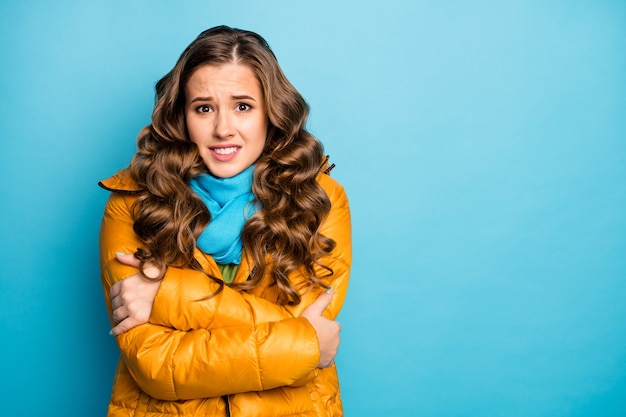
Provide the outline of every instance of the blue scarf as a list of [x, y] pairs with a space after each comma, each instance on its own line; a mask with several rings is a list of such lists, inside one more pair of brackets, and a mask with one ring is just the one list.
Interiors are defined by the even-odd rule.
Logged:
[[257, 207], [249, 203], [255, 198], [251, 191], [253, 178], [254, 165], [231, 178], [218, 178], [206, 173], [190, 180], [190, 188], [200, 197], [207, 207], [211, 215], [211, 219], [208, 225], [198, 238], [197, 245], [202, 251], [213, 256], [217, 264], [240, 264], [243, 245], [241, 235], [243, 227], [247, 219], [257, 211]]

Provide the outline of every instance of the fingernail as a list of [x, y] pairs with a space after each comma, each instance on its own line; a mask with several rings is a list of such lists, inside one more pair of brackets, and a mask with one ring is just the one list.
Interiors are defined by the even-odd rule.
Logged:
[[115, 252], [116, 255], [120, 255], [121, 256], [126, 254], [123, 252]]
[[113, 331], [111, 330], [107, 333], [111, 336], [113, 336]]
[[333, 291], [332, 285], [331, 287], [329, 287], [324, 291], [328, 294], [332, 293]]

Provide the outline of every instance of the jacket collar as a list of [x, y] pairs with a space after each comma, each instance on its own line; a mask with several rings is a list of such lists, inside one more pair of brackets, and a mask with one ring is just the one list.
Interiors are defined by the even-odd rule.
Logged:
[[135, 182], [131, 177], [130, 173], [128, 169], [125, 169], [120, 171], [111, 177], [98, 183], [99, 186], [109, 191], [124, 193], [129, 194], [133, 194], [140, 193], [142, 190]]

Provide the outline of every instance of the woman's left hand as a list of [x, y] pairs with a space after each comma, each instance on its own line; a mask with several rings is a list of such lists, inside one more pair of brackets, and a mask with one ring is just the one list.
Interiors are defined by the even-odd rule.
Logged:
[[[118, 282], [111, 287], [110, 294], [113, 312], [112, 316], [114, 321], [118, 323], [110, 332], [112, 335], [117, 336], [128, 331], [137, 326], [148, 322], [151, 314], [153, 303], [160, 286], [161, 281], [153, 281], [145, 279], [139, 272], [126, 278]], [[133, 254], [116, 254], [116, 259], [123, 264], [139, 268], [140, 262], [135, 258]], [[149, 276], [159, 276], [159, 269], [147, 263], [144, 267], [144, 272]]]

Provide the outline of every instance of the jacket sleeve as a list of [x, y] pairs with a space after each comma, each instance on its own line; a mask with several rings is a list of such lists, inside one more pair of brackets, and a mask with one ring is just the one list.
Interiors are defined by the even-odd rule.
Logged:
[[[166, 326], [150, 322], [137, 327], [116, 338], [124, 361], [136, 382], [144, 392], [155, 398], [167, 400], [174, 400], [211, 397], [242, 392], [265, 390], [291, 384], [307, 376], [316, 368], [319, 358], [319, 347], [315, 331], [305, 318], [296, 318], [284, 308], [252, 295], [238, 292], [226, 287], [216, 296], [206, 299], [218, 286], [202, 272], [169, 267], [163, 282], [173, 283], [168, 289], [170, 300], [177, 299], [179, 304], [168, 305], [157, 318], [162, 322], [176, 322], [179, 326]], [[111, 316], [110, 289], [115, 282], [135, 273], [137, 269], [117, 263], [114, 256], [116, 251], [134, 252], [139, 244], [132, 227], [131, 205], [134, 198], [113, 192], [105, 209], [100, 235], [102, 280], [108, 309]], [[198, 292], [198, 286], [183, 285], [183, 283], [202, 283]]]

